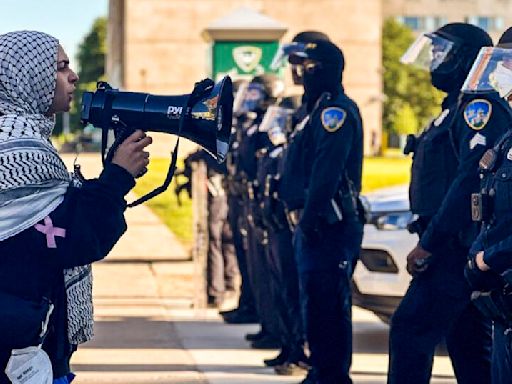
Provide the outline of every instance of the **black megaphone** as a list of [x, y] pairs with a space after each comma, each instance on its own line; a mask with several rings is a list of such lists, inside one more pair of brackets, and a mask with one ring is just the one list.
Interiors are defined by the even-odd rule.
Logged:
[[[104, 163], [111, 161], [114, 153], [118, 146], [137, 129], [147, 131], [168, 133], [187, 138], [203, 147], [220, 163], [225, 160], [229, 147], [232, 121], [233, 101], [232, 81], [228, 75], [216, 84], [209, 78], [196, 83], [191, 94], [170, 96], [121, 91], [114, 89], [106, 82], [98, 82], [96, 92], [84, 92], [82, 99], [81, 120], [84, 125], [90, 124], [102, 129], [102, 159]], [[176, 166], [178, 142], [176, 143], [168, 173], [163, 185], [129, 205], [137, 205], [153, 197], [166, 190], [172, 179]], [[115, 140], [105, 156], [109, 129], [114, 131]]]
[[[200, 145], [215, 157], [220, 163], [224, 160], [228, 151], [232, 119], [233, 96], [231, 79], [227, 76], [215, 85], [209, 78], [198, 83], [192, 94], [167, 96], [142, 93], [120, 91], [112, 88], [107, 82], [98, 82], [96, 92], [84, 92], [82, 100], [81, 120], [83, 124], [91, 124], [104, 130], [113, 129], [116, 139], [123, 132], [126, 137], [136, 129], [174, 134], [184, 137]], [[180, 132], [180, 121], [183, 117], [184, 121]], [[202, 88], [197, 86], [205, 83]]]

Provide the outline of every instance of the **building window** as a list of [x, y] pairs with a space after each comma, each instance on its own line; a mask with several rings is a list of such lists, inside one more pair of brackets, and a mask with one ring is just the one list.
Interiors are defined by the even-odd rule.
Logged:
[[447, 24], [448, 21], [446, 17], [438, 16], [427, 16], [429, 17], [425, 17], [425, 21], [424, 30], [431, 31], [436, 30], [443, 26], [443, 25]]
[[465, 18], [465, 21], [469, 23], [477, 26], [487, 31], [493, 31], [502, 30], [504, 26], [504, 21], [503, 17], [483, 16], [470, 16]]
[[411, 29], [411, 30], [416, 31], [424, 30], [425, 28], [425, 19], [424, 17], [414, 16], [399, 16], [401, 17], [397, 17], [397, 20]]

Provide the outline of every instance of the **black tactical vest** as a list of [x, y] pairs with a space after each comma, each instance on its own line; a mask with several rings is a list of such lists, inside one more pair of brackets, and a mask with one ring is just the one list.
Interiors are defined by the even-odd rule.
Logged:
[[442, 111], [440, 115], [416, 138], [411, 173], [411, 180], [409, 190], [410, 207], [412, 212], [421, 216], [426, 216], [430, 217], [436, 214], [449, 188], [455, 177], [458, 164], [458, 160], [453, 145], [450, 134], [450, 128], [459, 114], [458, 103], [452, 103]]

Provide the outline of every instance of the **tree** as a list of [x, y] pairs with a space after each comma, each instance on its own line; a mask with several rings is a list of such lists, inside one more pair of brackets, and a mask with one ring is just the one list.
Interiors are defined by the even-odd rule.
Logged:
[[400, 110], [395, 114], [394, 119], [395, 126], [394, 127], [395, 132], [401, 135], [405, 135], [418, 132], [419, 126], [418, 120], [415, 113], [413, 109], [409, 103], [405, 102]]
[[[414, 37], [412, 31], [392, 18], [385, 20], [383, 27], [382, 48], [384, 73], [383, 74], [383, 85], [386, 98], [383, 109], [383, 127], [385, 131], [398, 133], [413, 132], [426, 125], [439, 111], [443, 93], [431, 86], [430, 73], [400, 63], [400, 58], [413, 41]], [[411, 128], [407, 129], [403, 126], [409, 123], [405, 119], [410, 119]]]
[[85, 91], [95, 91], [97, 81], [105, 79], [106, 36], [107, 26], [107, 20], [104, 16], [95, 20], [92, 26], [91, 31], [87, 34], [79, 45], [77, 54], [78, 68], [78, 75], [80, 79], [78, 83], [73, 104], [70, 115], [70, 123], [72, 131], [80, 128], [80, 111], [82, 95]]

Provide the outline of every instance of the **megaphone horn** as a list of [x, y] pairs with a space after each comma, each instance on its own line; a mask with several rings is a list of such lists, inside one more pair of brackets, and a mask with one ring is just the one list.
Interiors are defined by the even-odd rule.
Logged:
[[[123, 131], [132, 131], [136, 129], [174, 134], [178, 134], [200, 145], [216, 158], [219, 163], [225, 159], [229, 146], [232, 120], [233, 98], [232, 83], [230, 77], [226, 76], [221, 81], [206, 89], [199, 96], [199, 100], [192, 105], [188, 111], [184, 110], [190, 97], [195, 94], [165, 96], [145, 93], [126, 92], [113, 89], [107, 82], [98, 82], [96, 92], [84, 92], [82, 100], [81, 120], [83, 124], [91, 124], [104, 130], [113, 129], [116, 137]], [[187, 114], [180, 131], [180, 122], [183, 112]]]

